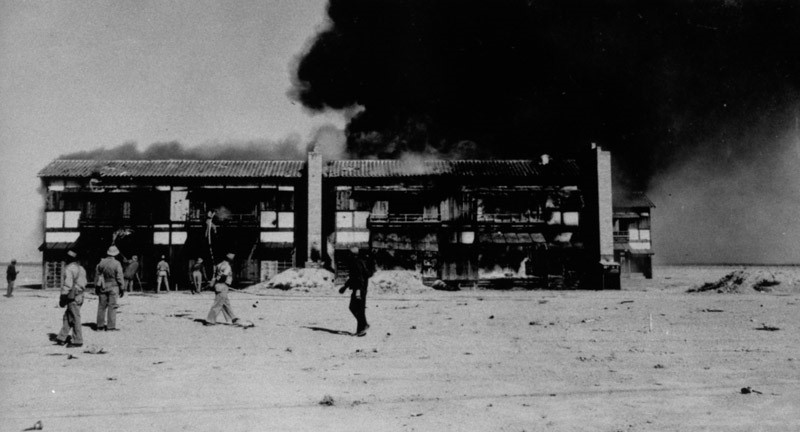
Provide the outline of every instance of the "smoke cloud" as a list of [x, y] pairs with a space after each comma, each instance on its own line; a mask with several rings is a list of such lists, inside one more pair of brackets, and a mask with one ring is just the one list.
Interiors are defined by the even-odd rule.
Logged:
[[613, 151], [615, 192], [630, 189], [647, 191], [658, 206], [654, 213], [656, 258], [662, 262], [800, 262], [800, 227], [797, 223], [800, 133], [800, 2], [793, 0], [439, 0], [329, 0], [327, 25], [309, 42], [296, 61], [292, 96], [313, 111], [337, 110], [351, 114], [346, 128], [347, 152], [356, 157], [401, 158], [407, 153], [460, 158], [538, 158], [542, 153], [570, 158], [593, 142]]
[[748, 156], [754, 152], [771, 151], [771, 141], [751, 142], [739, 139], [765, 118], [777, 119], [762, 131], [774, 137], [787, 128], [783, 121], [800, 97], [800, 51], [794, 48], [800, 38], [800, 3], [793, 0], [758, 1], [714, 0], [700, 2], [687, 0], [503, 0], [499, 1], [453, 0], [329, 0], [327, 26], [317, 34], [297, 60], [292, 95], [311, 110], [357, 110], [347, 125], [347, 151], [355, 157], [396, 158], [406, 152], [451, 154], [482, 158], [537, 158], [542, 153], [570, 155], [594, 142], [612, 150], [618, 167], [632, 188], [646, 188], [655, 173], [692, 158], [697, 151]]
[[[654, 238], [657, 263], [751, 263], [796, 264], [800, 259], [800, 230], [798, 224], [798, 210], [800, 206], [800, 175], [796, 172], [800, 162], [800, 128], [790, 128], [781, 136], [771, 137], [756, 129], [752, 134], [740, 138], [755, 147], [770, 150], [751, 152], [745, 159], [734, 153], [703, 152], [653, 176], [649, 196], [658, 206], [654, 212]], [[768, 143], [758, 142], [767, 139]]]
[[188, 147], [176, 141], [160, 143], [153, 143], [140, 151], [135, 142], [127, 142], [111, 148], [102, 148], [86, 151], [80, 151], [62, 155], [58, 159], [85, 160], [165, 160], [169, 159], [200, 160], [297, 160], [305, 158], [301, 138], [297, 135], [292, 135], [280, 141], [257, 140], [241, 142], [235, 141], [220, 143], [209, 143], [195, 147]]

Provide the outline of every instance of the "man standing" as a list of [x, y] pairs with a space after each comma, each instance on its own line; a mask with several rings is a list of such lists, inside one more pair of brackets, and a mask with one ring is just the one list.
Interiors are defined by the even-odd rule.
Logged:
[[352, 291], [349, 309], [356, 319], [357, 323], [356, 336], [365, 336], [369, 326], [367, 322], [365, 314], [367, 290], [369, 278], [371, 275], [365, 261], [359, 257], [359, 249], [355, 247], [351, 249], [351, 255], [348, 268], [349, 272], [348, 279], [339, 291], [340, 293], [344, 293], [349, 287]]
[[166, 291], [169, 292], [169, 282], [170, 268], [169, 264], [165, 261], [165, 257], [166, 256], [162, 255], [160, 260], [157, 265], [157, 287], [156, 291], [160, 293], [161, 284], [163, 280], [166, 285]]
[[193, 283], [192, 288], [192, 294], [199, 293], [202, 291], [202, 282], [207, 278], [203, 264], [203, 259], [199, 256], [192, 266], [192, 279]]
[[85, 269], [81, 266], [77, 259], [77, 253], [71, 249], [67, 253], [69, 263], [64, 271], [64, 281], [61, 290], [60, 307], [66, 307], [63, 317], [63, 324], [60, 332], [56, 337], [56, 343], [64, 346], [71, 331], [73, 336], [71, 341], [67, 347], [80, 347], [83, 343], [82, 337], [81, 318], [80, 310], [83, 303], [84, 297], [83, 293], [87, 283], [87, 278]]
[[231, 263], [234, 258], [234, 253], [228, 253], [223, 261], [218, 264], [215, 268], [215, 273], [212, 281], [215, 291], [215, 300], [209, 313], [206, 320], [205, 325], [216, 325], [216, 318], [221, 311], [226, 318], [231, 320], [235, 325], [239, 319], [233, 313], [228, 296], [228, 291], [232, 284], [232, 270]]
[[[115, 259], [119, 252], [118, 248], [112, 244], [107, 251], [107, 257], [101, 260], [96, 269], [96, 280], [95, 284], [97, 287], [101, 279], [103, 280], [103, 286], [98, 291], [99, 300], [96, 323], [96, 330], [104, 329], [110, 331], [116, 331], [116, 318], [117, 300], [119, 296], [124, 296], [124, 291], [120, 292], [120, 290], [124, 285], [123, 269], [120, 262]], [[106, 313], [108, 318], [106, 327]]]
[[134, 284], [134, 279], [137, 275], [139, 264], [137, 255], [133, 255], [131, 259], [127, 264], [124, 271], [124, 290], [130, 292], [133, 290]]
[[7, 292], [6, 297], [12, 297], [16, 278], [19, 272], [16, 268], [16, 263], [17, 263], [16, 259], [12, 259], [9, 265], [8, 265], [6, 274], [7, 278]]

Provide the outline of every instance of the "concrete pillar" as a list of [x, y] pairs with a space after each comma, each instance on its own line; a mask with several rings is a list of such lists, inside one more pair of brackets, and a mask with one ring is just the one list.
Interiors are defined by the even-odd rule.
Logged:
[[605, 259], [613, 262], [614, 249], [613, 251], [613, 219], [611, 166], [611, 154], [607, 151], [603, 151], [601, 147], [597, 146], [594, 150], [596, 154], [597, 178], [598, 208], [599, 238], [599, 251], [600, 259]]
[[322, 252], [324, 245], [322, 237], [322, 171], [323, 169], [322, 156], [314, 150], [310, 150], [307, 156], [307, 190], [308, 204], [307, 209], [308, 213], [307, 218], [307, 247], [306, 256], [310, 258], [312, 255], [311, 250], [316, 247], [319, 252]]

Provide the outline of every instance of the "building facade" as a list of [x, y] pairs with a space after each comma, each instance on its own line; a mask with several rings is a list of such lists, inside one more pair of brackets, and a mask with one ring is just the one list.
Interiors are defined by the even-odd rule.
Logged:
[[200, 257], [210, 266], [228, 252], [235, 252], [236, 281], [242, 285], [263, 281], [289, 266], [326, 265], [343, 277], [342, 251], [355, 247], [369, 252], [377, 267], [418, 270], [426, 281], [440, 280], [453, 285], [485, 284], [559, 288], [593, 287], [602, 275], [599, 262], [614, 259], [611, 202], [610, 154], [595, 147], [581, 160], [325, 160], [311, 151], [306, 161], [95, 161], [55, 160], [39, 173], [46, 195], [43, 258], [44, 287], [58, 286], [66, 248], [78, 248], [90, 273], [109, 245], [116, 244], [126, 259], [138, 254], [143, 284], [152, 286], [156, 264], [163, 254], [170, 263], [179, 287], [188, 284], [189, 267]]
[[651, 236], [652, 210], [655, 206], [651, 200], [643, 193], [639, 192], [615, 194], [613, 198], [614, 252], [615, 261], [619, 263], [622, 275], [642, 274], [649, 279], [653, 276], [652, 260], [653, 252]]

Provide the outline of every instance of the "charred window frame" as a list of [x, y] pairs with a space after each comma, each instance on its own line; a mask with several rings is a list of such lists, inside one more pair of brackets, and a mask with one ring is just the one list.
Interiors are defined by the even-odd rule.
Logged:
[[277, 199], [278, 211], [284, 212], [295, 211], [295, 195], [294, 191], [282, 190], [278, 190], [277, 195]]
[[64, 211], [64, 202], [62, 192], [58, 191], [47, 191], [46, 207], [45, 211]]

